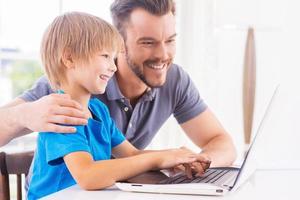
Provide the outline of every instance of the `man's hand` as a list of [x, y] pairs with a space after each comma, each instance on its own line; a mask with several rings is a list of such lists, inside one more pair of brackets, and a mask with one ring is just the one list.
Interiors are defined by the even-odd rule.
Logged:
[[52, 94], [43, 97], [39, 100], [18, 105], [22, 111], [18, 119], [23, 126], [33, 131], [42, 132], [50, 132], [71, 133], [76, 131], [75, 127], [60, 125], [58, 124], [75, 125], [83, 125], [87, 123], [88, 116], [84, 113], [80, 104], [72, 99], [68, 94]]
[[181, 164], [169, 169], [170, 171], [171, 176], [173, 176], [179, 173], [183, 173], [183, 172], [190, 178], [192, 178], [194, 176], [200, 176], [204, 174], [206, 170], [210, 167], [211, 161], [208, 155], [204, 153], [199, 153], [201, 154], [196, 154], [196, 161], [189, 163]]
[[156, 152], [157, 155], [159, 159], [158, 160], [157, 167], [161, 169], [165, 169], [177, 166], [183, 164], [191, 163], [195, 161], [196, 161], [196, 157], [197, 155], [186, 148], [184, 147], [183, 147], [176, 149], [172, 149], [160, 151]]

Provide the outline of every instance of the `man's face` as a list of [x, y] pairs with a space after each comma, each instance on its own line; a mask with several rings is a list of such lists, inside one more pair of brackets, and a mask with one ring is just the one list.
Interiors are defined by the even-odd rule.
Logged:
[[176, 50], [175, 43], [176, 32], [175, 31], [175, 16], [170, 12], [162, 16], [155, 16], [142, 9], [137, 9], [132, 12], [128, 23], [126, 26], [126, 57], [128, 65], [135, 74], [149, 87], [159, 87], [163, 85], [166, 79], [167, 71], [171, 65]]

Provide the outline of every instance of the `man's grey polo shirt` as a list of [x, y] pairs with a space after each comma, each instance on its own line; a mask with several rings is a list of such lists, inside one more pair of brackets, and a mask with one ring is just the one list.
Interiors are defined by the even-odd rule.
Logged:
[[[118, 127], [132, 144], [137, 148], [142, 149], [146, 147], [166, 120], [173, 114], [177, 121], [181, 124], [193, 118], [203, 112], [207, 107], [201, 98], [197, 89], [188, 75], [182, 68], [177, 65], [173, 64], [168, 71], [166, 82], [162, 87], [152, 89], [146, 92], [138, 101], [134, 108], [130, 104], [129, 100], [124, 97], [120, 91], [115, 76], [110, 80], [104, 94], [93, 96], [98, 98], [108, 106], [111, 115]], [[26, 101], [33, 101], [38, 99], [53, 92], [45, 76], [42, 76], [31, 89], [23, 93], [20, 97]]]

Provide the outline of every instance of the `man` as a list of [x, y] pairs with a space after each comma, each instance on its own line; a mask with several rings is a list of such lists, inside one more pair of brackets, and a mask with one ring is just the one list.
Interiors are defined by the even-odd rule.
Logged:
[[[199, 160], [212, 160], [211, 166], [227, 166], [232, 164], [236, 157], [235, 149], [231, 138], [226, 132], [213, 114], [200, 97], [199, 93], [188, 75], [184, 72], [182, 68], [172, 63], [175, 52], [176, 33], [175, 28], [175, 6], [173, 0], [115, 0], [111, 7], [113, 22], [124, 38], [124, 50], [118, 55], [117, 64], [118, 70], [108, 85], [105, 94], [96, 96], [109, 107], [110, 112], [118, 127], [132, 144], [141, 149], [146, 147], [165, 121], [173, 114], [176, 119], [190, 139], [203, 150], [199, 154]], [[46, 78], [42, 77], [33, 88], [0, 110], [0, 123], [1, 130], [0, 145], [3, 145], [13, 138], [35, 131], [68, 132], [75, 132], [74, 128], [70, 126], [62, 126], [58, 124], [86, 124], [86, 119], [79, 105], [67, 95], [57, 94], [47, 95], [53, 92], [50, 87]]]

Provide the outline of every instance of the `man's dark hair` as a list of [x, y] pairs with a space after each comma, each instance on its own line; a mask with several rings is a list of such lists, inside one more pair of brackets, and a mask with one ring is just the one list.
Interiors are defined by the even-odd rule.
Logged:
[[133, 10], [139, 8], [143, 9], [151, 14], [159, 16], [161, 16], [171, 12], [175, 15], [175, 4], [173, 0], [115, 0], [112, 4], [110, 8], [114, 26], [116, 27], [123, 37], [125, 41], [126, 37], [126, 33], [125, 28], [131, 14]]

